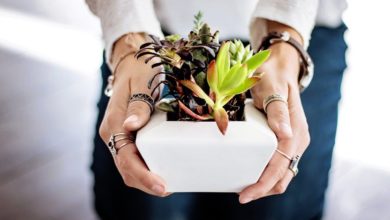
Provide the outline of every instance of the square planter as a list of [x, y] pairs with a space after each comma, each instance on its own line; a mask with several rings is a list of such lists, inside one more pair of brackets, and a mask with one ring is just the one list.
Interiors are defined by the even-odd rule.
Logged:
[[167, 121], [167, 113], [156, 110], [148, 124], [138, 132], [136, 143], [139, 150], [149, 169], [160, 176], [167, 182], [167, 192], [239, 192], [244, 188], [258, 181], [260, 176], [277, 146], [277, 139], [267, 123], [265, 116], [253, 106], [252, 101], [248, 100], [245, 109], [245, 121], [230, 121], [225, 135], [221, 134], [214, 121], [201, 122], [179, 121]]

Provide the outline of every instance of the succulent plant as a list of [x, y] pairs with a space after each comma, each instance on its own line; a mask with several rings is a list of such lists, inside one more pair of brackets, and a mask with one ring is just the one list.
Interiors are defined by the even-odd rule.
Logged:
[[232, 44], [230, 46], [229, 51], [231, 60], [231, 64], [232, 66], [236, 64], [237, 62], [241, 63], [245, 63], [249, 58], [253, 56], [253, 51], [250, 47], [250, 45], [247, 45], [245, 48], [241, 40], [234, 40]]
[[[268, 50], [262, 51], [247, 59], [242, 63], [238, 61], [231, 67], [231, 59], [229, 51], [232, 44], [230, 41], [223, 43], [218, 53], [217, 59], [210, 62], [207, 73], [207, 80], [210, 87], [211, 91], [211, 97], [207, 95], [195, 82], [188, 80], [184, 80], [178, 81], [183, 85], [191, 90], [200, 98], [204, 99], [207, 104], [213, 109], [213, 117], [217, 123], [218, 127], [223, 134], [225, 133], [227, 128], [229, 119], [226, 110], [222, 107], [225, 105], [235, 96], [243, 93], [254, 86], [261, 78], [261, 75], [254, 75], [255, 70], [267, 59], [270, 53]], [[215, 97], [214, 99], [210, 98]]]
[[212, 33], [210, 28], [207, 23], [202, 22], [202, 14], [198, 13], [195, 17], [194, 28], [189, 34], [187, 39], [182, 38], [178, 35], [169, 35], [163, 41], [154, 36], [150, 36], [152, 41], [142, 45], [136, 55], [137, 58], [148, 56], [144, 61], [147, 63], [156, 58], [158, 62], [153, 64], [152, 67], [163, 66], [165, 70], [157, 74], [149, 81], [149, 88], [159, 75], [166, 75], [165, 79], [159, 82], [153, 90], [157, 89], [160, 84], [165, 84], [168, 88], [168, 95], [174, 98], [171, 102], [161, 102], [157, 107], [161, 110], [173, 113], [176, 120], [215, 120], [221, 133], [225, 134], [229, 120], [239, 120], [243, 118], [242, 111], [244, 105], [245, 97], [244, 93], [258, 82], [261, 78], [261, 74], [254, 74], [256, 69], [268, 58], [270, 52], [266, 50], [254, 54], [248, 45], [246, 48], [241, 41], [237, 40], [233, 42], [228, 41], [220, 44], [218, 38], [219, 31]]

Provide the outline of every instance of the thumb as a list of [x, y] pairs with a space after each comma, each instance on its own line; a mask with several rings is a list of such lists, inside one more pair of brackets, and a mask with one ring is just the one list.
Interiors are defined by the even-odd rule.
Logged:
[[271, 128], [275, 133], [279, 140], [291, 138], [293, 135], [290, 122], [289, 112], [287, 104], [283, 102], [279, 101], [272, 101], [267, 107], [267, 116], [269, 125]]
[[148, 103], [145, 101], [140, 100], [136, 99], [129, 102], [128, 107], [127, 113], [127, 117], [123, 124], [123, 127], [129, 132], [136, 131], [143, 127], [149, 121], [151, 113], [151, 109]]

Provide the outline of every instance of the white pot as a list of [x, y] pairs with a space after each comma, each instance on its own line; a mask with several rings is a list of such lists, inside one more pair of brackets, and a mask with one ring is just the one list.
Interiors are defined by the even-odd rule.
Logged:
[[265, 116], [253, 106], [252, 101], [247, 101], [245, 109], [246, 121], [230, 121], [226, 134], [222, 135], [213, 121], [201, 122], [177, 121], [167, 121], [166, 113], [156, 110], [149, 123], [138, 132], [136, 144], [149, 169], [160, 176], [167, 182], [167, 192], [239, 192], [249, 185], [256, 183], [275, 150], [277, 145], [277, 139], [267, 123]]

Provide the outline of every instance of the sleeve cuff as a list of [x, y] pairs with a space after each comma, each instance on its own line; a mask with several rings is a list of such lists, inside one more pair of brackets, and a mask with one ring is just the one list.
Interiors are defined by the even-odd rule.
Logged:
[[250, 25], [251, 37], [252, 45], [257, 47], [260, 42], [262, 37], [266, 35], [266, 28], [258, 28], [261, 27], [265, 27], [265, 19], [275, 21], [289, 26], [295, 29], [302, 37], [304, 41], [304, 48], [308, 48], [311, 32], [314, 27], [318, 4], [318, 0], [272, 0], [274, 1], [266, 0], [259, 0], [254, 12], [252, 16], [252, 20]]
[[103, 1], [101, 6], [98, 8], [102, 8], [105, 10], [99, 10], [99, 15], [103, 32], [103, 37], [105, 45], [107, 63], [110, 64], [113, 45], [119, 38], [128, 33], [133, 32], [143, 32], [149, 34], [155, 35], [162, 38], [164, 36], [161, 30], [160, 24], [155, 14], [152, 0], [134, 0], [130, 1], [126, 0], [113, 0], [111, 1]]

